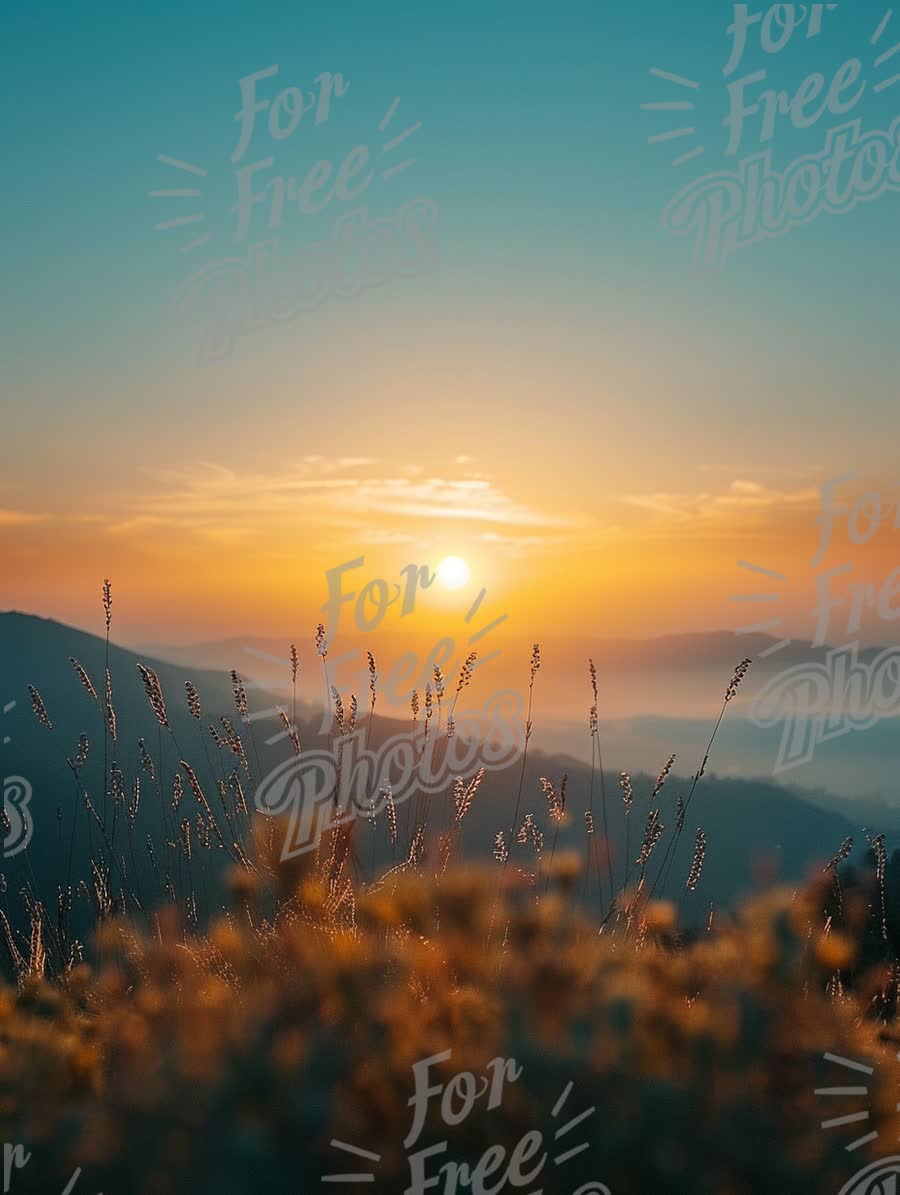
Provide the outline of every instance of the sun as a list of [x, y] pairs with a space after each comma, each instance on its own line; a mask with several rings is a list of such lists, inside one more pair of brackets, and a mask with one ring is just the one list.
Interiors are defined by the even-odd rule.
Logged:
[[459, 589], [466, 585], [470, 578], [470, 570], [466, 561], [459, 556], [448, 556], [437, 565], [436, 575], [441, 584], [448, 589]]

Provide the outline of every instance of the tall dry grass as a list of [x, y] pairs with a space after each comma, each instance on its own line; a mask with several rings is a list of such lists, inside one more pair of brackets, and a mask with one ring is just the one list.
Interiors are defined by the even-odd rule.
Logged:
[[[841, 880], [853, 843], [843, 842], [808, 894], [771, 893], [735, 914], [710, 915], [705, 932], [684, 932], [677, 911], [685, 893], [701, 888], [709, 843], [697, 826], [690, 869], [671, 889], [674, 854], [723, 720], [750, 665], [742, 660], [729, 682], [703, 758], [667, 830], [660, 798], [675, 766], [670, 756], [647, 797], [643, 836], [633, 848], [628, 829], [619, 883], [613, 874], [599, 729], [598, 673], [590, 662], [592, 759], [599, 762], [602, 834], [595, 823], [593, 766], [588, 793], [572, 794], [567, 777], [540, 779], [532, 810], [525, 783], [541, 648], [532, 651], [521, 769], [510, 809], [498, 811], [489, 863], [472, 869], [463, 858], [462, 830], [476, 801], [491, 800], [486, 770], [451, 778], [444, 801], [416, 791], [407, 804], [404, 833], [390, 786], [373, 781], [370, 828], [383, 836], [391, 866], [365, 874], [358, 858], [358, 821], [331, 829], [316, 852], [283, 862], [279, 824], [250, 811], [262, 770], [246, 686], [236, 671], [230, 674], [237, 724], [224, 712], [204, 731], [200, 693], [187, 681], [185, 707], [204, 747], [200, 768], [179, 745], [159, 676], [142, 663], [140, 673], [157, 740], [140, 741], [134, 774], [121, 767], [108, 654], [112, 599], [108, 581], [102, 594], [107, 640], [105, 699], [74, 660], [82, 688], [100, 716], [104, 740], [103, 793], [90, 792], [84, 778], [91, 740], [83, 733], [68, 761], [76, 794], [71, 825], [85, 815], [91, 828], [89, 859], [69, 860], [55, 894], [40, 893], [25, 858], [15, 882], [25, 901], [22, 925], [0, 910], [11, 981], [0, 989], [0, 1118], [5, 1139], [33, 1142], [45, 1185], [83, 1165], [101, 1189], [146, 1195], [191, 1189], [293, 1191], [333, 1169], [332, 1136], [380, 1153], [380, 1191], [400, 1191], [412, 1063], [451, 1048], [454, 1069], [476, 1069], [504, 1051], [522, 1062], [526, 1078], [512, 1104], [454, 1137], [457, 1156], [468, 1159], [546, 1119], [546, 1092], [571, 1080], [598, 1112], [589, 1156], [543, 1189], [569, 1192], [579, 1181], [603, 1180], [619, 1195], [657, 1190], [705, 1193], [836, 1189], [863, 1159], [823, 1131], [814, 1089], [823, 1084], [826, 1052], [886, 1064], [900, 991], [898, 957], [872, 950], [872, 935], [892, 950], [884, 836], [872, 837], [873, 882]], [[417, 742], [449, 738], [476, 661], [468, 658], [445, 712], [449, 678], [439, 671], [410, 705]], [[334, 689], [327, 736], [340, 768], [342, 740], [377, 709], [377, 670], [370, 654], [368, 715]], [[305, 754], [296, 720], [297, 646], [291, 644], [292, 710], [274, 715], [295, 756]], [[872, 1125], [896, 1133], [894, 1101], [879, 1076], [870, 1091]], [[584, 851], [557, 849], [577, 799], [584, 804]], [[137, 842], [138, 811], [151, 798], [159, 810], [159, 834]], [[73, 901], [92, 904], [94, 930], [79, 940], [70, 929]], [[34, 717], [50, 736], [55, 728], [42, 697], [30, 688]], [[636, 801], [631, 778], [620, 774], [626, 828]], [[313, 641], [330, 692], [325, 627]], [[600, 891], [599, 916], [581, 899], [591, 883]]]

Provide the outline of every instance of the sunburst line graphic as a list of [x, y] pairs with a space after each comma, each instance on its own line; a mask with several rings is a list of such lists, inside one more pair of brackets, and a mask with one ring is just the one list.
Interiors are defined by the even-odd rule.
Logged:
[[823, 1128], [830, 1128], [863, 1121], [868, 1120], [870, 1114], [867, 1110], [862, 1112], [854, 1113], [821, 1122]]
[[204, 218], [203, 213], [196, 213], [186, 216], [180, 217], [164, 222], [158, 224], [154, 226], [154, 231], [165, 231], [174, 228], [184, 226], [190, 224], [201, 222]]
[[[750, 623], [736, 628], [735, 635], [744, 635], [777, 631], [783, 624], [783, 618], [776, 618]], [[778, 602], [782, 595], [776, 592], [755, 592], [729, 595], [729, 600], [735, 602]], [[763, 576], [780, 583], [785, 583], [789, 579], [784, 574], [744, 560], [738, 560], [738, 566], [753, 573]], [[758, 658], [765, 659], [781, 651], [791, 643], [791, 638], [781, 638], [758, 653]]]
[[785, 582], [789, 579], [785, 575], [777, 571], [765, 568], [747, 561], [738, 560], [738, 566], [779, 581]]
[[[148, 196], [155, 199], [179, 201], [202, 198], [202, 191], [198, 188], [156, 188], [147, 192]], [[167, 232], [201, 222], [207, 218], [201, 210], [159, 222], [152, 227], [155, 232]], [[164, 154], [157, 154], [157, 161], [167, 167], [203, 178], [208, 176], [208, 170], [198, 165]], [[382, 146], [381, 154], [390, 155], [409, 138], [415, 135], [422, 127], [422, 121], [416, 121]], [[417, 157], [411, 156], [395, 164], [387, 166], [381, 171], [381, 176], [385, 181], [407, 170], [416, 163]], [[214, 233], [210, 231], [187, 241], [178, 247], [183, 255], [191, 252], [213, 239]], [[392, 121], [400, 104], [400, 97], [396, 95], [376, 128], [380, 134], [385, 133]]]
[[681, 165], [703, 154], [705, 151], [704, 147], [700, 146], [690, 151], [673, 161], [672, 165], [676, 167]]
[[[277, 706], [268, 709], [254, 712], [248, 715], [247, 721], [252, 722], [261, 721], [274, 716], [279, 716], [284, 712], [281, 707]], [[284, 729], [265, 739], [266, 746], [272, 746], [281, 741], [289, 736], [289, 732]], [[295, 724], [291, 724], [291, 730], [295, 733], [299, 733], [298, 728]]]
[[551, 1114], [555, 1119], [564, 1105], [574, 1086], [573, 1081], [569, 1081], [557, 1101], [552, 1110]]
[[[375, 1177], [374, 1172], [361, 1172], [321, 1176], [321, 1183], [374, 1183]], [[381, 1161], [381, 1155], [333, 1138], [330, 1143], [332, 1147], [357, 1157], [376, 1163]], [[554, 1135], [557, 1140], [596, 1112], [596, 1106], [591, 1106], [558, 1129]], [[560, 1165], [590, 1148], [590, 1141], [586, 1141], [553, 1158], [555, 1164]], [[569, 1081], [558, 1098], [552, 1110], [552, 1116], [556, 1118], [573, 1090], [573, 1082]], [[608, 1188], [598, 1184], [596, 1190], [608, 1192]], [[540, 1195], [540, 1191], [532, 1194]]]
[[[555, 1139], [558, 1140], [563, 1136], [596, 1112], [596, 1106], [591, 1106], [560, 1127], [555, 1133]], [[590, 1142], [584, 1142], [561, 1154], [554, 1157], [554, 1164], [561, 1165], [589, 1148]], [[553, 1119], [557, 1118], [573, 1089], [573, 1082], [570, 1080], [558, 1098], [551, 1112]]]
[[851, 1152], [876, 1139], [879, 1135], [878, 1131], [874, 1131], [868, 1134], [867, 1134], [845, 1147], [846, 1152]]
[[825, 1060], [859, 1072], [871, 1075], [874, 1073], [874, 1068], [866, 1064], [829, 1053], [824, 1054]]
[[[377, 1163], [381, 1161], [381, 1155], [363, 1149], [336, 1139], [332, 1139], [331, 1146], [354, 1156]], [[321, 1181], [325, 1183], [341, 1182], [362, 1183], [374, 1183], [374, 1173], [363, 1172], [351, 1174], [338, 1174], [322, 1176]]]
[[495, 659], [501, 654], [501, 650], [497, 648], [497, 650], [485, 656], [479, 657], [472, 666], [471, 670], [473, 674], [477, 671], [482, 668], [488, 663]]
[[[663, 100], [645, 103], [640, 106], [642, 111], [661, 112], [678, 112], [691, 111], [695, 108], [693, 101], [683, 100]], [[656, 68], [651, 68], [649, 72], [651, 76], [690, 90], [700, 90], [699, 82]], [[648, 144], [665, 143], [696, 135], [696, 129], [693, 125], [660, 133], [648, 137]], [[672, 164], [676, 168], [700, 156], [706, 151], [701, 144], [673, 159]]]
[[208, 170], [192, 164], [160, 154], [158, 157], [159, 162], [196, 175], [204, 177], [208, 175]]
[[180, 251], [186, 253], [206, 243], [212, 238], [213, 234], [212, 233], [208, 233], [182, 246], [181, 247]]
[[411, 158], [405, 160], [397, 165], [382, 172], [382, 178], [386, 180], [406, 170], [415, 164], [417, 158]]
[[[875, 58], [874, 63], [875, 68], [879, 69], [892, 59], [900, 52], [900, 43], [896, 43]], [[893, 10], [888, 9], [872, 36], [871, 41], [873, 47], [877, 45], [888, 26], [893, 16]], [[900, 72], [895, 74], [881, 81], [873, 86], [873, 92], [877, 94], [884, 91], [900, 82]]]
[[880, 39], [891, 20], [893, 15], [893, 10], [888, 8], [878, 27], [873, 34], [871, 39], [871, 43], [874, 47]]
[[[386, 154], [391, 152], [408, 138], [416, 133], [422, 126], [423, 121], [417, 121], [382, 147], [382, 153]], [[400, 96], [395, 97], [387, 111], [377, 126], [379, 133], [384, 133], [392, 121], [400, 102]], [[382, 178], [386, 180], [393, 177], [414, 165], [417, 159], [413, 157], [404, 160], [396, 165], [382, 171]]]
[[490, 623], [468, 639], [469, 646], [476, 643], [491, 631], [508, 619], [508, 614], [503, 614]]
[[641, 110], [648, 111], [678, 111], [693, 110], [694, 104], [689, 101], [663, 101], [665, 102], [646, 103], [641, 105]]
[[422, 121], [418, 121], [396, 137], [382, 148], [382, 152], [386, 153], [391, 151], [408, 137], [414, 134], [422, 125]]
[[[508, 619], [508, 614], [503, 614], [472, 635], [468, 640], [468, 646], [472, 646], [483, 638], [494, 629]], [[483, 601], [487, 594], [487, 589], [483, 587], [467, 612], [464, 620], [466, 624], [470, 623], [480, 608]], [[501, 654], [500, 649], [477, 659], [472, 667], [472, 673], [481, 668]]]
[[[665, 81], [679, 87], [696, 91], [700, 91], [700, 82], [654, 67], [649, 72], [651, 77]], [[691, 101], [651, 101], [640, 106], [642, 111], [665, 112], [691, 111], [694, 106]], [[649, 144], [665, 143], [696, 134], [696, 129], [691, 127], [661, 132], [647, 138]], [[871, 36], [870, 42], [873, 47], [877, 47], [893, 18], [894, 9], [887, 9]], [[880, 70], [900, 53], [900, 41], [878, 55], [874, 60], [875, 69]], [[873, 92], [878, 95], [900, 83], [900, 71], [873, 84]], [[677, 168], [705, 153], [705, 147], [698, 146], [674, 159], [671, 164]], [[831, 9], [837, 5], [828, 5]]]
[[[291, 664], [282, 658], [256, 648], [245, 646], [244, 652], [258, 659], [275, 665], [284, 672], [291, 668]], [[467, 645], [472, 646], [509, 619], [508, 613], [497, 617], [468, 638]], [[244, 680], [244, 686], [247, 691], [256, 690], [270, 691], [274, 688], [287, 690], [288, 686], [287, 682], [281, 682]], [[259, 722], [272, 717], [281, 717], [285, 710], [277, 705], [266, 709], [250, 712], [246, 722]], [[473, 674], [503, 653], [500, 648], [483, 656], [479, 656], [470, 668]], [[465, 622], [469, 623], [479, 610], [487, 593], [487, 588], [482, 588], [465, 616]], [[289, 730], [282, 729], [264, 740], [266, 746], [273, 746], [289, 737]], [[338, 663], [342, 658], [351, 659], [353, 653], [349, 653], [346, 657], [337, 657]], [[298, 727], [292, 723], [291, 730], [298, 733]]]
[[379, 132], [384, 132], [387, 126], [390, 122], [400, 102], [400, 97], [397, 95], [377, 128]]
[[487, 594], [487, 589], [483, 587], [480, 591], [474, 602], [465, 616], [465, 622], [468, 624], [477, 612]]
[[570, 1131], [583, 1121], [593, 1114], [596, 1110], [595, 1105], [584, 1111], [562, 1126], [555, 1132], [555, 1138], [558, 1139]]
[[[160, 199], [171, 199], [202, 198], [201, 188], [168, 188], [152, 190], [147, 193], [149, 197]], [[154, 231], [163, 232], [201, 222], [206, 218], [203, 212], [186, 215], [157, 223], [154, 227]], [[201, 177], [207, 177], [208, 171], [201, 167], [160, 153], [156, 159], [162, 164]], [[208, 242], [214, 236], [211, 231], [181, 245], [180, 252], [187, 253]]]
[[691, 126], [669, 131], [655, 135], [648, 138], [648, 143], [652, 144], [662, 142], [678, 139], [693, 135], [696, 131], [695, 127]]
[[553, 1160], [556, 1165], [560, 1165], [590, 1148], [590, 1142], [585, 1142], [578, 1146], [561, 1155], [555, 1156]]
[[662, 70], [658, 68], [650, 68], [650, 75], [691, 89], [700, 90], [700, 83]]
[[[3, 708], [3, 714], [5, 715], [11, 712], [16, 705], [16, 700], [11, 701], [6, 703]], [[6, 745], [10, 743], [11, 739], [9, 735], [4, 735], [3, 740], [3, 744]]]
[[[869, 1096], [869, 1087], [863, 1085], [816, 1088], [814, 1094], [821, 1097]], [[871, 1113], [867, 1110], [822, 1120], [821, 1128], [828, 1130], [846, 1125], [862, 1123], [869, 1119]], [[823, 1056], [826, 1061], [858, 1073], [871, 1076], [874, 1072], [874, 1068], [864, 1063], [829, 1053]], [[845, 1151], [852, 1152], [876, 1139], [879, 1135], [879, 1130], [873, 1130], [853, 1140], [844, 1147]]]

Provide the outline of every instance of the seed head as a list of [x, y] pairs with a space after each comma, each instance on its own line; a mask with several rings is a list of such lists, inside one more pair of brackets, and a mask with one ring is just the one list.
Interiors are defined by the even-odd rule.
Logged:
[[195, 720], [200, 720], [202, 716], [201, 704], [198, 691], [191, 681], [186, 681], [185, 684], [189, 713]]
[[46, 728], [52, 730], [53, 728], [45, 707], [44, 701], [38, 691], [32, 685], [28, 685], [28, 690], [30, 697], [33, 710], [39, 723]]
[[142, 664], [137, 664], [138, 669], [141, 675], [150, 705], [160, 725], [165, 728], [169, 728], [169, 724], [165, 702], [159, 679], [154, 670]]
[[321, 658], [325, 659], [327, 657], [328, 643], [325, 633], [325, 629], [324, 625], [320, 623], [317, 627], [315, 638], [315, 644], [317, 652]]
[[735, 697], [739, 686], [745, 677], [752, 663], [751, 658], [745, 658], [736, 666], [734, 674], [726, 690], [724, 702], [728, 703]]
[[91, 680], [83, 666], [74, 658], [70, 656], [69, 661], [72, 665], [82, 684], [94, 701], [100, 706], [100, 701], [95, 688]]
[[695, 890], [701, 877], [707, 846], [707, 840], [703, 829], [697, 829], [694, 852], [686, 887], [690, 892]]

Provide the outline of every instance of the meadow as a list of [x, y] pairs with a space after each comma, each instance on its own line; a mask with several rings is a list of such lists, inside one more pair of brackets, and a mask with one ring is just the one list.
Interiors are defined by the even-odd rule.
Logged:
[[[107, 664], [102, 679], [71, 659], [87, 711], [104, 730], [95, 744], [83, 733], [67, 755], [74, 799], [59, 812], [56, 891], [32, 870], [28, 850], [5, 863], [0, 911], [8, 977], [0, 993], [0, 1106], [8, 1191], [132, 1193], [272, 1191], [491, 1192], [512, 1189], [593, 1195], [838, 1191], [870, 1160], [888, 1155], [895, 1138], [900, 875], [881, 835], [871, 835], [861, 863], [847, 838], [802, 887], [764, 887], [737, 908], [710, 906], [702, 926], [684, 924], [682, 901], [702, 888], [708, 843], [695, 815], [719, 731], [751, 664], [741, 660], [725, 687], [706, 751], [683, 796], [670, 797], [671, 756], [646, 791], [623, 773], [613, 791], [602, 761], [596, 671], [588, 664], [591, 699], [585, 718], [594, 758], [587, 792], [571, 792], [566, 774], [526, 783], [535, 689], [543, 663], [538, 644], [525, 664], [528, 699], [519, 781], [508, 806], [495, 806], [492, 859], [474, 862], [463, 848], [462, 829], [477, 803], [491, 801], [489, 773], [451, 776], [443, 794], [416, 793], [401, 807], [384, 788], [354, 817], [326, 824], [311, 851], [286, 852], [287, 821], [253, 810], [264, 759], [241, 676], [229, 678], [233, 708], [210, 722], [196, 687], [168, 694], [153, 667], [140, 664], [140, 683], [157, 735], [142, 737], [128, 770], [109, 659], [112, 595], [104, 588]], [[467, 681], [435, 670], [433, 681], [411, 704], [411, 741], [446, 740]], [[366, 720], [357, 695], [335, 695], [328, 741], [340, 769], [340, 744]], [[178, 701], [203, 742], [192, 764], [171, 714]], [[305, 751], [294, 709], [281, 709], [282, 746], [301, 760]], [[52, 742], [55, 714], [35, 686], [29, 695], [36, 726]], [[625, 842], [614, 851], [606, 833], [613, 801], [625, 819]], [[379, 675], [371, 660], [368, 716], [374, 719]], [[686, 872], [675, 863], [685, 835], [694, 843]], [[86, 769], [92, 754], [103, 759], [99, 792]], [[320, 626], [313, 645], [324, 666], [328, 644]]]

